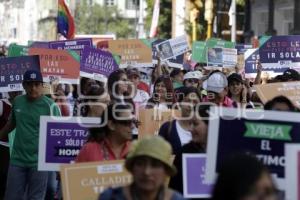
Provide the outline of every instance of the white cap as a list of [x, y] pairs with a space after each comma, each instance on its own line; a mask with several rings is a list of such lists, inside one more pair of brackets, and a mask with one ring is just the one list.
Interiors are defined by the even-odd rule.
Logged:
[[183, 78], [184, 80], [189, 79], [199, 79], [200, 80], [203, 76], [203, 74], [199, 71], [189, 71], [191, 72], [187, 72], [184, 76]]
[[222, 92], [224, 89], [224, 88], [228, 86], [228, 82], [226, 76], [221, 72], [216, 72], [209, 76], [207, 80], [203, 82], [203, 87], [206, 91], [210, 91], [218, 93]]

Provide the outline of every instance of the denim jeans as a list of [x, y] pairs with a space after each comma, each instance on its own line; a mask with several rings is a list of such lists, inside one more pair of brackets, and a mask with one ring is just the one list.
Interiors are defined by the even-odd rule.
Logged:
[[39, 171], [38, 172], [36, 167], [31, 168], [29, 167], [21, 167], [10, 164], [8, 172], [6, 192], [5, 191], [5, 196], [4, 200], [23, 200], [25, 196], [26, 198], [24, 199], [33, 200], [43, 200], [45, 197], [47, 186], [48, 172]]

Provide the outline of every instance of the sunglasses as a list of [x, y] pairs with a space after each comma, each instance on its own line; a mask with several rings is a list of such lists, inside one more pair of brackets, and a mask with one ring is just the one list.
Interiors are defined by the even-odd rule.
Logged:
[[187, 79], [186, 81], [190, 83], [198, 83], [200, 81], [197, 79]]

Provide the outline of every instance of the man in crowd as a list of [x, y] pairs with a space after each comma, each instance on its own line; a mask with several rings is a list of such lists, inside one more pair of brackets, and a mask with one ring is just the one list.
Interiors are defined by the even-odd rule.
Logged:
[[10, 119], [5, 126], [0, 132], [0, 140], [7, 137], [8, 134], [14, 129], [16, 129], [13, 152], [11, 156], [7, 180], [7, 186], [5, 194], [5, 200], [15, 200], [26, 195], [28, 200], [39, 200], [44, 199], [47, 186], [48, 172], [37, 171], [38, 157], [38, 148], [39, 134], [40, 116], [44, 115], [49, 116], [51, 115], [56, 116], [60, 116], [60, 111], [57, 105], [50, 99], [43, 95], [43, 79], [41, 73], [35, 70], [27, 70], [24, 75], [23, 84], [26, 94], [16, 97], [13, 103]]

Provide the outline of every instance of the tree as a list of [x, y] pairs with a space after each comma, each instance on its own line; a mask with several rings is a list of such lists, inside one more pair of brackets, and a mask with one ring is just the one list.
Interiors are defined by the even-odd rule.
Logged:
[[116, 38], [129, 38], [134, 36], [134, 26], [131, 25], [129, 20], [122, 18], [117, 8], [109, 6], [109, 7], [96, 4], [91, 5], [87, 4], [87, 1], [80, 1], [76, 8], [75, 14], [75, 18], [76, 30], [77, 34], [107, 34], [112, 33], [116, 34]]

